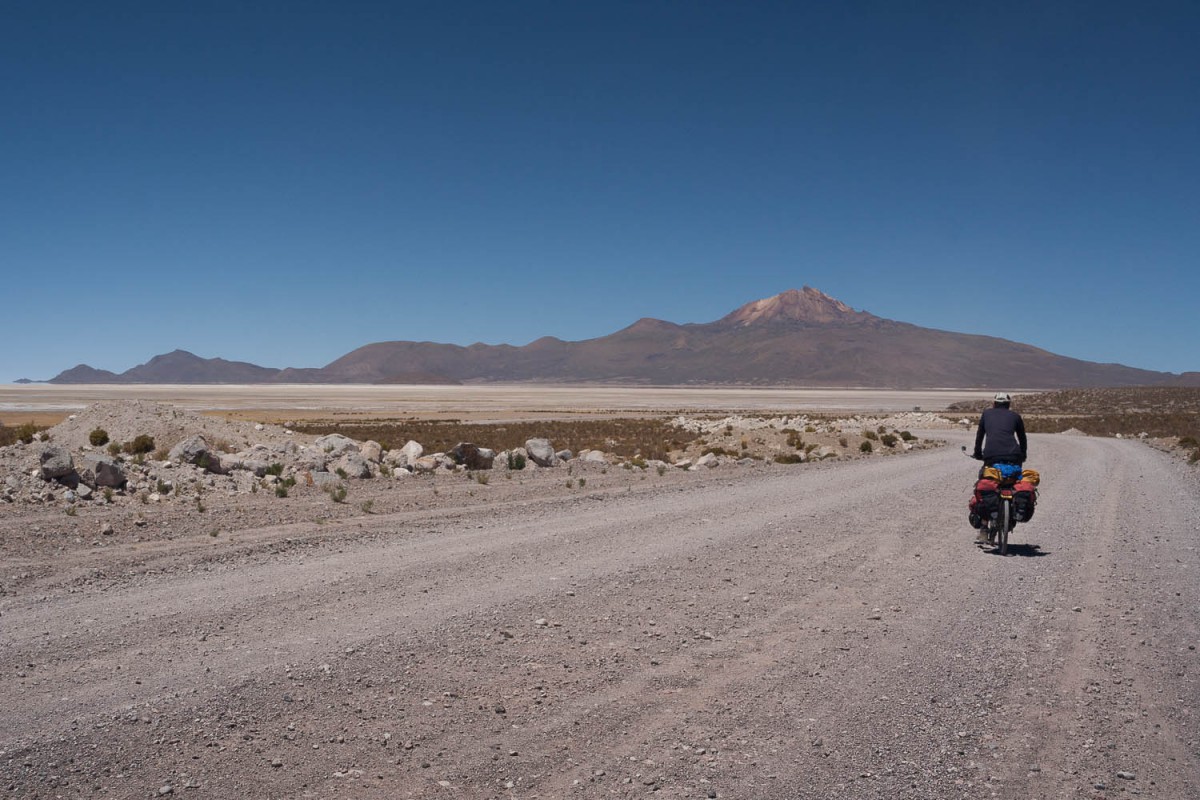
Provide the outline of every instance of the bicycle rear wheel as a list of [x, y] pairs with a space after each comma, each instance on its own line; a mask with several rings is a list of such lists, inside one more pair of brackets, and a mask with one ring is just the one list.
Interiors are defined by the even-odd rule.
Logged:
[[1001, 556], [1006, 555], [1008, 547], [1008, 535], [1012, 524], [1012, 501], [1009, 499], [1003, 499], [1002, 504], [1000, 523], [1000, 528], [998, 532], [998, 549]]

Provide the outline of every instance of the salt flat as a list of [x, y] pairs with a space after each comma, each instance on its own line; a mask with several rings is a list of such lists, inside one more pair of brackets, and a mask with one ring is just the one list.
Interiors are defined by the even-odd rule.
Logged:
[[292, 411], [297, 418], [326, 413], [433, 416], [449, 414], [479, 418], [507, 418], [515, 415], [648, 414], [682, 411], [751, 412], [816, 411], [885, 411], [938, 410], [953, 402], [987, 395], [983, 390], [953, 389], [893, 390], [821, 388], [625, 387], [611, 386], [503, 385], [436, 386], [422, 385], [0, 385], [0, 415], [67, 413], [106, 399], [142, 399], [172, 403], [195, 411]]

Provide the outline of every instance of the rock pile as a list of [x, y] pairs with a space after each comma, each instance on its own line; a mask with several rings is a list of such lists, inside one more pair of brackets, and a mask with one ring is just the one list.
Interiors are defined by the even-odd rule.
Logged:
[[[160, 503], [210, 490], [235, 494], [298, 485], [324, 487], [351, 480], [382, 479], [397, 480], [440, 472], [559, 467], [574, 457], [569, 451], [556, 451], [548, 439], [530, 439], [524, 447], [498, 453], [472, 442], [461, 442], [445, 453], [429, 453], [415, 440], [389, 451], [376, 441], [360, 442], [340, 434], [312, 437], [276, 426], [235, 422], [207, 417], [162, 404], [138, 401], [98, 403], [37, 437], [33, 442], [0, 449], [0, 501], [38, 503], [111, 503], [135, 496], [142, 502]], [[588, 450], [585, 463], [609, 465], [620, 461], [615, 456]], [[144, 440], [154, 451], [130, 454], [120, 443]], [[108, 447], [94, 445], [98, 429], [107, 435]]]

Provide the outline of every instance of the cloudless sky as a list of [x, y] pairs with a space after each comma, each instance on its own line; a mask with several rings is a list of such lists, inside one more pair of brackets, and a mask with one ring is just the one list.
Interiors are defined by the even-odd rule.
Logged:
[[574, 340], [606, 335], [646, 315], [681, 323], [713, 321], [743, 303], [807, 284], [875, 315], [941, 329], [1002, 336], [1073, 357], [1176, 372], [1200, 369], [1200, 9], [1196, 2], [552, 2], [79, 2], [0, 0], [0, 380], [45, 379], [80, 362], [119, 372], [174, 348], [274, 367], [322, 365], [369, 341], [398, 340], [523, 344], [544, 334]]

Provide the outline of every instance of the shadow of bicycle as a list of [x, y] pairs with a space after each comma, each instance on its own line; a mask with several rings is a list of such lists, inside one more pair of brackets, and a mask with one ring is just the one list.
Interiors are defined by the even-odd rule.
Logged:
[[[1050, 554], [1049, 551], [1042, 550], [1040, 545], [1036, 544], [1019, 544], [1009, 543], [1007, 556], [1024, 557], [1042, 557]], [[987, 551], [989, 555], [999, 555], [998, 548], [989, 546]]]

